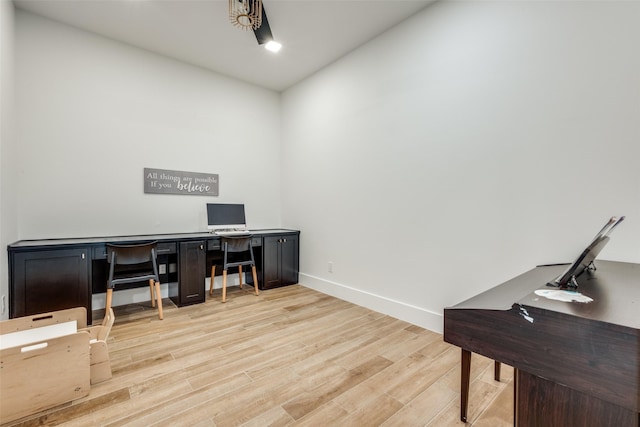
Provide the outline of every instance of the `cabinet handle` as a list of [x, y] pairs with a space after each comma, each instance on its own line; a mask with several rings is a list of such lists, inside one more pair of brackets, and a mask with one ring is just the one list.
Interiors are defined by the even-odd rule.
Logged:
[[204, 250], [204, 245], [201, 244], [200, 246], [200, 250]]
[[81, 257], [84, 261], [85, 257], [85, 253], [82, 253], [81, 256]]

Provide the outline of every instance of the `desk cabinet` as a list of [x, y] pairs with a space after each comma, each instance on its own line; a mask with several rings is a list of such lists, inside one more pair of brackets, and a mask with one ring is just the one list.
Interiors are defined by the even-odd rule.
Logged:
[[[108, 274], [108, 264], [106, 258], [106, 243], [129, 244], [158, 240], [158, 259], [162, 283], [169, 283], [169, 298], [178, 306], [205, 302], [205, 278], [211, 263], [220, 264], [222, 257], [219, 237], [210, 233], [193, 233], [38, 240], [18, 241], [8, 246], [9, 264], [9, 313], [12, 318], [76, 307], [86, 307], [88, 318], [87, 323], [91, 324], [91, 295], [105, 293]], [[298, 283], [299, 245], [299, 231], [284, 229], [253, 230], [253, 244], [261, 289]], [[142, 283], [129, 286], [146, 286]]]
[[[89, 248], [74, 248], [72, 249], [57, 249], [34, 251], [24, 251], [13, 253], [10, 257], [10, 317], [12, 318], [77, 307], [90, 307]], [[89, 309], [88, 316], [89, 320], [91, 314]]]
[[169, 282], [169, 296], [176, 305], [182, 306], [205, 302], [204, 280], [205, 276], [206, 252], [206, 242], [202, 240], [179, 242], [178, 278], [178, 282]]
[[295, 233], [269, 236], [265, 236], [263, 240], [262, 263], [262, 280], [260, 284], [260, 289], [266, 289], [298, 283], [299, 257], [299, 236]]

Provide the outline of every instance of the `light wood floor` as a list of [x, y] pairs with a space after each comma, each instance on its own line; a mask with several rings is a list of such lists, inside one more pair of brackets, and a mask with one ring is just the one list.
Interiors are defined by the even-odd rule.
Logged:
[[[13, 425], [120, 426], [445, 426], [465, 425], [459, 421], [460, 349], [443, 342], [442, 335], [296, 285], [262, 292], [258, 298], [247, 289], [230, 288], [227, 303], [221, 304], [219, 291], [204, 304], [177, 308], [165, 299], [164, 320], [160, 321], [148, 304], [115, 307], [116, 321], [108, 340], [113, 374], [113, 379], [92, 387], [90, 395], [72, 403], [37, 415]], [[469, 426], [510, 426], [513, 415], [512, 369], [503, 365], [501, 382], [494, 382], [492, 361], [473, 354], [469, 415]]]

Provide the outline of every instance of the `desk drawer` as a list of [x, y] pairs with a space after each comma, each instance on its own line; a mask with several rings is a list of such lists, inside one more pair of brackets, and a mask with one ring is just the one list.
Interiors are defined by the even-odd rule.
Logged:
[[94, 247], [92, 253], [92, 259], [96, 260], [97, 259], [105, 259], [107, 258], [106, 249], [106, 245], [102, 245], [100, 246]]
[[218, 239], [212, 239], [207, 241], [207, 249], [208, 251], [217, 250], [221, 250], [221, 239], [217, 238]]
[[173, 254], [177, 253], [177, 243], [175, 242], [159, 242], [157, 248], [157, 255], [160, 255]]
[[[177, 253], [176, 252], [177, 245], [176, 242], [160, 242], [157, 246], [157, 255], [164, 255]], [[93, 248], [92, 258], [95, 260], [100, 259], [107, 259], [107, 254], [106, 245], [101, 245]]]

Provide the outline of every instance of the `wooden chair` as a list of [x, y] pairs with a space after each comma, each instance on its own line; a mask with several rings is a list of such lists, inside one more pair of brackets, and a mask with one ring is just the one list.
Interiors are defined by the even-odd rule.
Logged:
[[149, 243], [126, 245], [107, 244], [107, 259], [110, 265], [107, 287], [106, 312], [108, 313], [111, 308], [113, 288], [118, 285], [145, 281], [149, 282], [152, 307], [154, 307], [157, 300], [159, 320], [163, 320], [162, 301], [160, 290], [160, 282], [157, 265], [156, 254], [157, 242], [154, 241]]
[[[223, 274], [222, 303], [226, 302], [227, 271], [229, 267], [238, 267], [240, 286], [242, 289], [243, 281], [243, 277], [242, 266], [251, 266], [252, 270], [253, 282], [256, 295], [259, 295], [257, 275], [251, 240], [251, 235], [244, 235], [242, 236], [228, 236], [222, 237], [223, 259]], [[210, 287], [209, 293], [213, 296], [213, 289], [216, 265], [212, 265]]]

